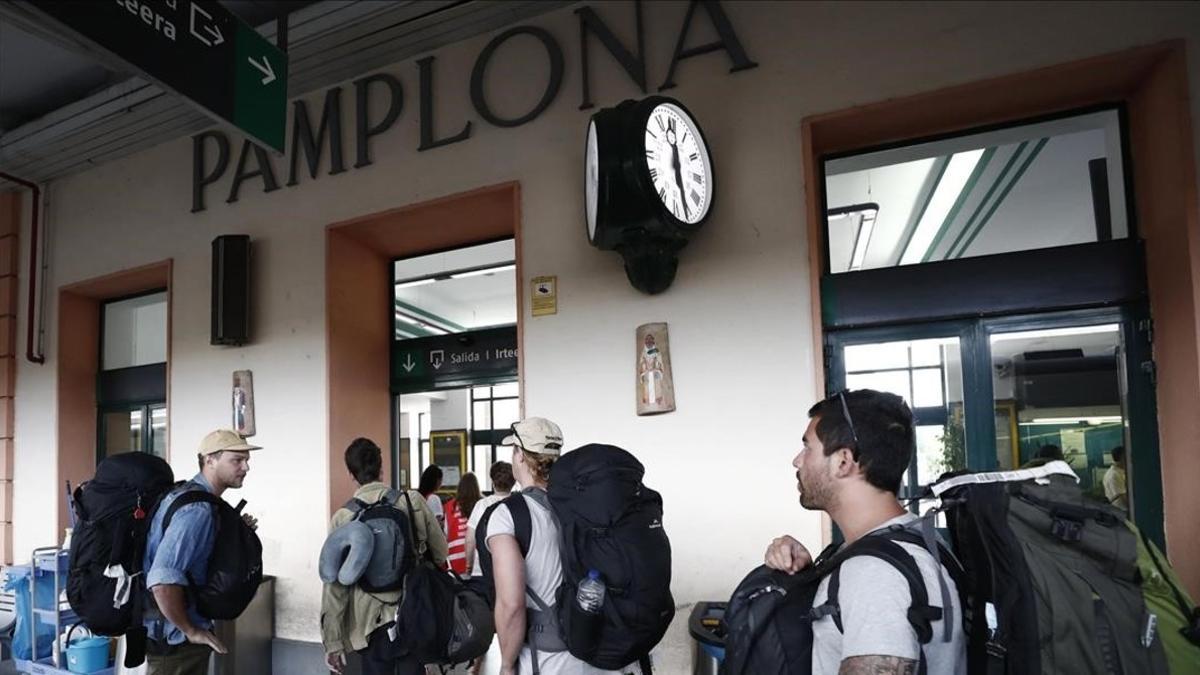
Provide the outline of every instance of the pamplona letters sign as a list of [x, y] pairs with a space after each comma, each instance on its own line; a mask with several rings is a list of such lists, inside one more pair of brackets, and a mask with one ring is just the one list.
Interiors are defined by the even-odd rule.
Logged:
[[[233, 163], [229, 136], [222, 130], [208, 130], [193, 137], [192, 213], [206, 210], [206, 191], [229, 176], [226, 203], [237, 203], [243, 183], [256, 178], [264, 193], [299, 184], [301, 157], [310, 179], [316, 179], [326, 147], [330, 153], [329, 175], [347, 171], [341, 107], [342, 86], [326, 89], [323, 108], [316, 124], [305, 100], [292, 101], [292, 133], [285, 158], [286, 180], [282, 187], [269, 151], [245, 139]], [[564, 73], [564, 55], [558, 40], [546, 29], [522, 24], [498, 34], [477, 54], [468, 84], [473, 111], [488, 124], [499, 127], [517, 127], [533, 121], [551, 105], [559, 93]], [[485, 93], [485, 79], [489, 61], [502, 44], [520, 35], [536, 39], [544, 48], [544, 66], [550, 74], [544, 94], [532, 109], [517, 118], [502, 117], [493, 112]], [[673, 88], [676, 69], [681, 60], [723, 50], [731, 63], [730, 73], [757, 67], [746, 52], [719, 0], [692, 0], [681, 23], [669, 67], [659, 91]], [[354, 170], [371, 165], [371, 139], [390, 130], [402, 112], [405, 94], [400, 78], [388, 73], [377, 73], [352, 81], [354, 104]], [[648, 93], [641, 2], [633, 3], [636, 22], [636, 52], [622, 43], [599, 15], [589, 6], [578, 8], [581, 97], [580, 110], [594, 107], [590, 92], [589, 49], [597, 40], [612, 56], [643, 93]], [[421, 152], [470, 139], [474, 120], [467, 120], [456, 134], [438, 137], [434, 130], [454, 127], [448, 120], [435, 120], [435, 55], [417, 59], [420, 140], [417, 150]], [[705, 15], [717, 33], [717, 40], [687, 48], [696, 16]], [[378, 120], [370, 117], [372, 99], [381, 95], [388, 101], [385, 113]]]

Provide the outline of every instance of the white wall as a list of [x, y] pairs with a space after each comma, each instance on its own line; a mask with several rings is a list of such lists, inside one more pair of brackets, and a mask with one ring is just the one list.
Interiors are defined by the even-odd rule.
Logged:
[[[411, 61], [388, 68], [405, 82], [407, 105], [397, 126], [374, 141], [375, 165], [262, 195], [254, 179], [244, 184], [240, 204], [224, 204], [229, 177], [208, 192], [208, 211], [191, 215], [191, 141], [184, 138], [59, 182], [50, 189], [50, 286], [60, 285], [170, 257], [175, 260], [170, 431], [173, 465], [181, 476], [193, 471], [192, 449], [204, 432], [227, 423], [231, 371], [254, 369], [260, 445], [243, 493], [259, 517], [269, 573], [280, 575], [276, 634], [287, 639], [318, 639], [319, 584], [313, 567], [324, 531], [327, 482], [324, 281], [324, 229], [329, 223], [504, 181], [521, 181], [523, 293], [535, 275], [559, 276], [559, 314], [524, 320], [525, 411], [559, 421], [571, 445], [599, 440], [629, 447], [647, 464], [647, 483], [663, 493], [675, 557], [673, 589], [682, 611], [663, 652], [665, 673], [686, 671], [686, 604], [725, 596], [740, 576], [758, 562], [768, 539], [786, 531], [820, 547], [820, 519], [797, 506], [791, 460], [805, 409], [815, 399], [799, 128], [804, 116], [1058, 63], [1173, 37], [1188, 38], [1192, 88], [1197, 89], [1200, 6], [1193, 4], [980, 4], [786, 3], [729, 2], [724, 5], [758, 69], [731, 75], [723, 53], [681, 62], [673, 91], [698, 117], [713, 151], [717, 195], [712, 219], [684, 252], [675, 286], [652, 298], [631, 290], [616, 255], [589, 248], [583, 235], [581, 169], [586, 112], [579, 107], [578, 25], [569, 9], [536, 19], [562, 43], [568, 64], [561, 93], [542, 118], [516, 129], [492, 128], [469, 110], [467, 75], [487, 36], [436, 52], [438, 128], [445, 135], [474, 119], [472, 139], [418, 154], [417, 69]], [[55, 326], [49, 325], [45, 366], [21, 362], [17, 379], [15, 540], [18, 552], [54, 540], [54, 508], [62, 493], [47, 465], [55, 446]], [[209, 241], [222, 233], [249, 233], [255, 241], [255, 343], [238, 349], [208, 346]], [[652, 320], [669, 322], [678, 411], [667, 415], [636, 418], [633, 396], [635, 326]], [[540, 47], [522, 38], [501, 49], [488, 72], [497, 112], [512, 114], [539, 97], [545, 76]], [[644, 3], [649, 84], [661, 84], [686, 6], [678, 2]], [[640, 94], [597, 43], [592, 43], [593, 95], [604, 106]], [[630, 45], [634, 20], [630, 4], [592, 3]], [[708, 40], [712, 30], [701, 13], [689, 45]], [[344, 120], [352, 120], [352, 90], [346, 90]], [[513, 65], [533, 53], [532, 72]], [[48, 292], [47, 316], [55, 316], [54, 292]]]

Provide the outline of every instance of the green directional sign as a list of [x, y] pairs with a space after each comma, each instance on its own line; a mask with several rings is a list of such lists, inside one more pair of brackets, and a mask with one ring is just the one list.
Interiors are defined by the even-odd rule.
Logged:
[[230, 123], [257, 141], [282, 153], [285, 143], [288, 62], [286, 54], [214, 0], [41, 0], [28, 5], [77, 37], [119, 58], [164, 88], [181, 95], [218, 120]]
[[394, 393], [418, 392], [433, 389], [508, 381], [514, 379], [518, 372], [517, 332], [515, 326], [504, 326], [450, 335], [394, 340], [391, 352], [391, 386]]

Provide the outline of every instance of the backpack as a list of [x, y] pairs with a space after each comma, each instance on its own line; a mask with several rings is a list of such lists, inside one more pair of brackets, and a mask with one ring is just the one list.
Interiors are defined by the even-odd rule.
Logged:
[[[662, 525], [663, 509], [661, 495], [643, 484], [644, 467], [632, 454], [615, 446], [590, 444], [562, 455], [551, 468], [548, 491], [526, 490], [499, 503], [509, 507], [522, 556], [528, 553], [532, 528], [527, 499], [534, 499], [550, 510], [559, 525], [563, 579], [553, 603], [530, 592], [538, 608], [530, 610], [530, 646], [543, 651], [566, 651], [597, 668], [616, 670], [638, 661], [644, 673], [649, 673], [649, 652], [662, 638], [674, 617], [675, 605], [670, 589], [671, 557], [670, 543]], [[575, 600], [579, 583], [591, 570], [597, 570], [606, 586], [606, 597], [599, 617], [582, 613]], [[492, 559], [486, 543], [487, 525], [498, 504], [488, 508], [476, 531], [477, 547], [485, 578], [491, 579]]]
[[[401, 648], [424, 664], [452, 665], [469, 662], [484, 655], [490, 647], [495, 632], [494, 617], [487, 590], [474, 580], [463, 581], [455, 574], [436, 566], [427, 552], [403, 578], [404, 593], [396, 613], [396, 632]], [[416, 557], [411, 537], [406, 559], [415, 561]], [[414, 517], [411, 501], [408, 501], [408, 514], [410, 523]]]
[[[1039, 467], [1015, 471], [947, 476], [930, 486], [947, 514], [952, 543], [965, 569], [965, 628], [968, 640], [969, 673], [1054, 674], [1102, 673], [1128, 675], [1168, 672], [1167, 648], [1175, 652], [1169, 663], [1187, 665], [1169, 672], [1196, 672], [1200, 668], [1199, 617], [1179, 589], [1164, 562], [1139, 557], [1139, 537], [1119, 508], [1087, 498], [1077, 485], [1078, 479], [1067, 463], [1056, 460]], [[1169, 596], [1168, 602], [1152, 602], [1154, 594]], [[1146, 576], [1153, 566], [1159, 565], [1157, 578]], [[1170, 642], [1163, 636], [1169, 625], [1173, 633]], [[1179, 631], [1190, 631], [1191, 641]]]
[[205, 584], [199, 585], [189, 577], [189, 594], [198, 613], [203, 617], [214, 620], [231, 620], [240, 616], [255, 596], [263, 577], [262, 545], [255, 531], [243, 521], [241, 511], [247, 502], [242, 499], [236, 508], [221, 498], [205, 490], [191, 490], [180, 493], [168, 506], [163, 522], [163, 533], [167, 530], [175, 513], [184, 506], [195, 503], [208, 503], [214, 507], [214, 522], [215, 528], [213, 548], [208, 561]]
[[[848, 560], [862, 555], [878, 558], [894, 567], [904, 578], [912, 599], [908, 619], [922, 646], [936, 639], [949, 639], [954, 625], [959, 619], [952, 614], [943, 622], [944, 632], [934, 635], [932, 622], [943, 618], [952, 601], [943, 575], [941, 598], [931, 602], [921, 572], [915, 559], [899, 542], [916, 544], [930, 551], [957, 585], [961, 585], [961, 570], [954, 558], [933, 537], [931, 521], [923, 520], [924, 534], [918, 534], [902, 524], [866, 535], [845, 548], [836, 543], [826, 548], [811, 565], [793, 575], [761, 566], [752, 571], [738, 586], [728, 602], [723, 619], [725, 627], [725, 655], [721, 672], [725, 675], [808, 675], [812, 672], [813, 622], [829, 615], [839, 631], [843, 630], [838, 601], [840, 586], [840, 566]], [[826, 600], [822, 605], [813, 607], [820, 582], [827, 577], [829, 581]], [[925, 672], [924, 651], [922, 647], [919, 672]]]
[[368, 593], [389, 592], [403, 588], [406, 575], [413, 569], [415, 562], [413, 525], [411, 521], [411, 501], [407, 491], [402, 494], [408, 505], [408, 514], [397, 506], [401, 495], [396, 489], [390, 489], [373, 504], [368, 504], [358, 499], [351, 499], [343, 507], [353, 514], [352, 522], [362, 523], [370, 529], [373, 540], [372, 552], [363, 574], [357, 581], [359, 587]]
[[[72, 505], [76, 520], [69, 556], [69, 569], [66, 592], [70, 607], [93, 634], [115, 636], [140, 632], [142, 641], [146, 633], [142, 623], [146, 590], [143, 563], [149, 526], [155, 509], [175, 483], [171, 468], [165, 460], [151, 454], [134, 452], [111, 456], [100, 462], [92, 479], [83, 483], [74, 491]], [[124, 580], [104, 573], [111, 567], [124, 571]], [[119, 588], [121, 581], [129, 584]]]

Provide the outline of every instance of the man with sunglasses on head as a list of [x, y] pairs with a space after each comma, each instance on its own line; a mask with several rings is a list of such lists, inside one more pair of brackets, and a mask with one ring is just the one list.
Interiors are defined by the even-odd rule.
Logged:
[[[868, 535], [898, 525], [920, 530], [917, 515], [907, 512], [896, 497], [916, 445], [912, 413], [900, 396], [867, 389], [842, 392], [812, 406], [802, 448], [793, 460], [801, 507], [827, 512], [845, 538], [843, 546], [851, 545]], [[889, 563], [871, 556], [851, 557], [839, 566], [840, 587], [836, 596], [841, 629], [830, 614], [813, 621], [812, 671], [815, 675], [890, 674], [916, 674], [923, 658], [927, 675], [949, 675], [966, 671], [965, 643], [958, 592], [946, 568], [921, 544], [898, 542], [913, 557], [924, 581], [931, 604], [941, 605], [949, 598], [952, 611], [942, 613], [952, 624], [947, 632], [942, 618], [931, 622], [933, 638], [922, 645], [907, 615], [913, 600], [904, 575]], [[774, 539], [765, 553], [766, 565], [792, 575], [814, 563], [808, 548], [789, 535]], [[829, 574], [819, 584], [813, 606], [820, 607], [828, 601]]]
[[523, 553], [518, 541], [515, 520], [506, 502], [495, 506], [486, 523], [486, 545], [490, 554], [495, 592], [494, 618], [501, 655], [500, 675], [600, 675], [614, 672], [593, 667], [572, 655], [559, 636], [551, 634], [558, 626], [551, 620], [563, 572], [559, 549], [559, 527], [550, 509], [546, 492], [551, 468], [564, 451], [562, 430], [553, 421], [539, 417], [530, 417], [513, 424], [509, 435], [500, 444], [512, 447], [512, 473], [523, 489], [517, 494], [524, 498], [529, 512], [531, 531], [528, 549]]

